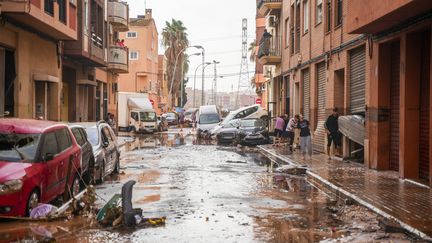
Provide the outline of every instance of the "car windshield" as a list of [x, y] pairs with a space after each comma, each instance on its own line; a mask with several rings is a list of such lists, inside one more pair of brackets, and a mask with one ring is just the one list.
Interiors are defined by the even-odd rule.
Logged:
[[199, 119], [199, 123], [202, 124], [210, 124], [219, 123], [219, 118], [218, 114], [201, 114]]
[[4, 161], [17, 162], [30, 162], [35, 160], [38, 145], [40, 138], [40, 134], [12, 134], [0, 133], [0, 160]]
[[152, 122], [156, 121], [156, 117], [157, 117], [155, 112], [140, 112], [140, 120], [143, 122]]
[[94, 146], [98, 145], [99, 143], [99, 135], [97, 127], [90, 127], [85, 129], [87, 133], [89, 142]]
[[241, 120], [241, 127], [264, 127], [265, 125], [263, 121], [258, 119], [248, 119], [246, 120]]
[[171, 118], [175, 118], [176, 117], [174, 113], [167, 113], [166, 117]]
[[224, 125], [228, 124], [234, 117], [236, 113], [232, 112], [230, 112], [224, 119], [221, 124]]

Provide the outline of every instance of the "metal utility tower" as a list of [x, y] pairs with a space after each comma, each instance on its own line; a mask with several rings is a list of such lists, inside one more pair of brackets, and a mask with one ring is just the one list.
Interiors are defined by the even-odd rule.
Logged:
[[240, 92], [242, 89], [246, 89], [250, 91], [250, 82], [249, 78], [248, 61], [248, 40], [247, 35], [248, 37], [247, 24], [247, 19], [243, 17], [242, 24], [242, 53], [239, 78], [237, 93], [236, 98], [236, 108], [239, 108], [240, 104]]
[[213, 60], [214, 68], [214, 78], [212, 84], [211, 95], [209, 99], [208, 104], [217, 105], [217, 69], [216, 65], [220, 63], [220, 62]]

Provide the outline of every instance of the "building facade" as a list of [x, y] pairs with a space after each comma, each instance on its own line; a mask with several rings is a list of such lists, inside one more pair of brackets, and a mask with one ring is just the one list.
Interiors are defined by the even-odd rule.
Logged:
[[[364, 143], [358, 144], [344, 137], [341, 157], [357, 157], [367, 168], [397, 171], [401, 178], [419, 181], [431, 185], [432, 166], [428, 159], [432, 156], [432, 149], [430, 141], [432, 137], [430, 111], [431, 49], [432, 1], [393, 0], [379, 1], [370, 0], [260, 0], [257, 4], [257, 11], [266, 18], [265, 28], [272, 35], [265, 40], [260, 40], [259, 62], [264, 65], [263, 73], [271, 72], [265, 83], [268, 96], [267, 104], [273, 117], [287, 112], [291, 116], [301, 114], [310, 121], [313, 134], [313, 149], [325, 153], [326, 138], [323, 124], [333, 108], [338, 108], [340, 115], [357, 115], [363, 117], [365, 122]], [[257, 33], [263, 31], [257, 24]]]
[[30, 1], [17, 1], [7, 0], [2, 2], [0, 17], [1, 18], [0, 31], [0, 116], [7, 112], [10, 116], [24, 118], [36, 118], [54, 120], [60, 120], [62, 114], [60, 109], [62, 86], [62, 49], [63, 41], [72, 41], [77, 39], [77, 7], [76, 2], [63, 0], [55, 1], [34, 0]]
[[167, 58], [163, 55], [159, 55], [158, 58], [158, 80], [157, 84], [158, 86], [157, 90], [158, 94], [158, 114], [167, 111], [168, 105], [168, 96], [169, 90], [167, 77]]
[[368, 35], [368, 43], [370, 47], [366, 55], [371, 68], [366, 74], [370, 86], [366, 89], [367, 97], [366, 134], [366, 164], [371, 168], [383, 170], [393, 170], [398, 172], [401, 178], [414, 180], [426, 184], [432, 185], [432, 166], [430, 162], [432, 155], [432, 149], [431, 145], [432, 132], [430, 128], [432, 124], [430, 109], [432, 103], [430, 98], [431, 90], [431, 67], [432, 1], [393, 0], [379, 1], [367, 0], [363, 1], [349, 1], [346, 22], [349, 33]]
[[152, 9], [146, 9], [145, 15], [140, 15], [136, 18], [130, 18], [130, 28], [128, 32], [120, 33], [120, 39], [124, 39], [125, 43], [129, 50], [129, 73], [120, 75], [119, 80], [119, 91], [124, 92], [133, 92], [146, 93], [153, 104], [155, 110], [159, 110], [158, 105], [158, 58], [158, 34], [155, 22], [152, 16]]

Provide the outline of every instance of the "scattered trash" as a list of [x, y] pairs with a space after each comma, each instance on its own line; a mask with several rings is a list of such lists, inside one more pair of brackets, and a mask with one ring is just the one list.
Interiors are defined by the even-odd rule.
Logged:
[[235, 161], [229, 160], [225, 162], [228, 163], [232, 163], [241, 164], [245, 164], [248, 162], [246, 161]]
[[30, 218], [33, 219], [47, 218], [52, 217], [54, 216], [58, 209], [57, 207], [49, 204], [39, 204], [39, 205], [31, 210], [30, 214]]
[[400, 224], [392, 220], [386, 219], [379, 219], [379, 226], [385, 231], [383, 232], [390, 233], [402, 233], [406, 232], [406, 230], [402, 228]]
[[302, 175], [306, 174], [306, 170], [308, 170], [304, 167], [302, 167], [290, 165], [283, 165], [285, 166], [278, 167], [276, 170], [276, 172], [288, 174], [295, 175]]

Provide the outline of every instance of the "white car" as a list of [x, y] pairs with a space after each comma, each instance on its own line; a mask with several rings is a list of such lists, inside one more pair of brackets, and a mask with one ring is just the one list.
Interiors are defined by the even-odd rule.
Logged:
[[246, 107], [240, 108], [234, 111], [232, 111], [224, 118], [222, 122], [212, 129], [211, 133], [212, 135], [216, 135], [224, 125], [229, 123], [230, 121], [235, 119], [252, 118], [259, 118], [265, 121], [268, 121], [268, 112], [262, 108], [259, 104], [255, 104], [255, 105], [248, 106]]

